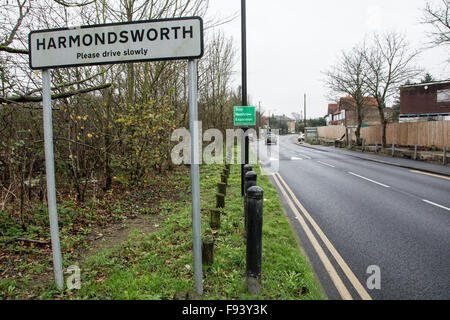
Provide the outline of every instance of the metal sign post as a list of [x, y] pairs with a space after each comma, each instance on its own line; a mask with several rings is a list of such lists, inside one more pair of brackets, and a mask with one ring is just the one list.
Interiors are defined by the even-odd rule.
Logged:
[[198, 120], [197, 64], [196, 59], [200, 59], [204, 52], [203, 20], [199, 17], [185, 17], [134, 22], [105, 24], [56, 29], [31, 31], [29, 35], [29, 63], [31, 69], [43, 70], [43, 109], [45, 144], [45, 156], [49, 215], [55, 280], [59, 289], [64, 288], [56, 200], [53, 143], [50, 68], [125, 63], [172, 60], [188, 60], [189, 78], [190, 121], [191, 139], [191, 162], [193, 235], [195, 283], [197, 291], [201, 296], [203, 291], [202, 282], [202, 264], [200, 202], [198, 126]]
[[202, 272], [202, 258], [201, 235], [200, 201], [199, 153], [198, 111], [197, 73], [197, 62], [194, 60], [189, 60], [188, 64], [189, 92], [190, 129], [191, 137], [191, 176], [192, 210], [193, 241], [194, 263], [194, 272], [195, 286], [198, 294], [203, 295]]
[[50, 222], [52, 251], [55, 281], [59, 289], [62, 290], [64, 285], [62, 266], [62, 259], [60, 245], [58, 219], [56, 201], [56, 190], [55, 181], [54, 158], [53, 139], [52, 116], [51, 93], [51, 83], [50, 72], [47, 68], [42, 71], [43, 93], [43, 117], [44, 139], [46, 174], [47, 192], [49, 218]]

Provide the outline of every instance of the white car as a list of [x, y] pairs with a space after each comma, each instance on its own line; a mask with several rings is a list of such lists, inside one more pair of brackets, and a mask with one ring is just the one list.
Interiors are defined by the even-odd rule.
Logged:
[[299, 135], [298, 140], [300, 142], [304, 141], [305, 139], [305, 134], [303, 133]]

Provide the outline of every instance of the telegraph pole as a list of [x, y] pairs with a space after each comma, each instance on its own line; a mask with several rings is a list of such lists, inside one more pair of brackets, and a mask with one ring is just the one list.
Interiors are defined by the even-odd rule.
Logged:
[[[301, 123], [303, 119], [303, 110], [301, 109], [300, 112], [300, 116], [299, 123], [301, 126]], [[301, 105], [300, 107], [301, 108]]]
[[304, 95], [304, 126], [306, 129], [306, 92]]

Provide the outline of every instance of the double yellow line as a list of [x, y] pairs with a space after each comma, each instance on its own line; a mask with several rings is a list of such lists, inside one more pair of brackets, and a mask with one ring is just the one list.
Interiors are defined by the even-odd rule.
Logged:
[[[294, 194], [282, 177], [277, 173], [273, 175], [275, 181], [289, 205], [292, 211], [301, 225], [316, 252], [343, 300], [353, 300], [353, 298], [348, 290], [331, 262], [303, 217], [303, 215], [309, 222], [338, 264], [341, 269], [362, 299], [365, 300], [372, 300], [372, 299], [350, 268], [311, 216]], [[298, 209], [303, 213], [302, 217]]]

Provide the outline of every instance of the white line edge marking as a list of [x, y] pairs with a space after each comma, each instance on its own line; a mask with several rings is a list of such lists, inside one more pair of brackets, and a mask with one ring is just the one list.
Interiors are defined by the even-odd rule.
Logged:
[[444, 206], [438, 204], [430, 201], [429, 200], [421, 199], [425, 202], [434, 206], [444, 209], [448, 211], [450, 211], [450, 208], [448, 208]]
[[291, 200], [284, 189], [277, 176], [280, 176], [277, 174], [273, 174], [274, 181], [275, 181], [296, 217], [296, 218], [302, 227], [315, 251], [336, 288], [343, 300], [353, 300], [353, 298], [340, 277], [337, 272], [335, 268], [331, 262], [321, 246], [304, 219], [300, 214]]
[[376, 181], [359, 175], [352, 172], [347, 172], [352, 175], [360, 178], [371, 182], [377, 184], [386, 188], [390, 188], [390, 186], [386, 185]]
[[321, 161], [317, 161], [317, 162], [330, 167], [335, 168], [336, 168], [336, 167], [332, 165]]
[[291, 157], [291, 161], [295, 161], [302, 160], [304, 159], [296, 157]]
[[355, 289], [363, 300], [372, 300], [371, 296], [368, 293], [359, 281], [348, 265], [332, 244], [318, 225], [308, 212], [296, 197], [295, 195], [281, 176], [280, 174], [277, 174], [280, 180], [283, 184], [290, 195], [300, 210], [302, 211], [306, 218], [311, 224], [316, 231], [319, 236], [335, 259], [338, 264], [342, 269], [344, 273], [352, 284]]

